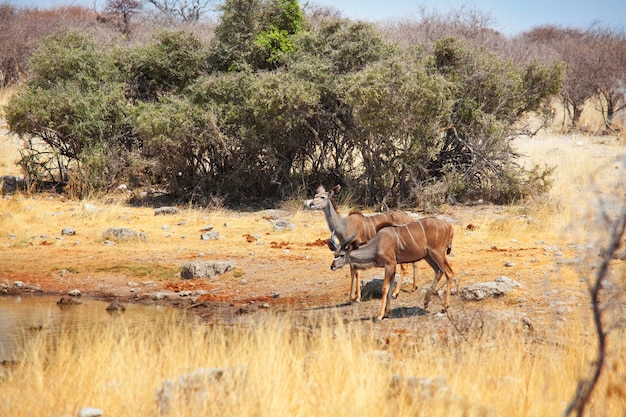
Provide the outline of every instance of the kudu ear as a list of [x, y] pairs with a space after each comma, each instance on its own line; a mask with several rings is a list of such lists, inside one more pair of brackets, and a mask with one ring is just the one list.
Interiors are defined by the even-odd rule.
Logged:
[[318, 187], [316, 192], [319, 194], [320, 193], [325, 193], [326, 191], [324, 186], [323, 185], [321, 185], [319, 186]]
[[331, 189], [333, 195], [335, 195], [339, 194], [341, 190], [341, 186], [339, 185], [337, 185], [333, 187], [332, 190]]

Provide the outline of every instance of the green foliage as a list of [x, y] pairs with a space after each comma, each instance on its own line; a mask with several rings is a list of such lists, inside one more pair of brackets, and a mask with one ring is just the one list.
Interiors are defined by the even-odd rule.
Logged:
[[261, 31], [256, 37], [254, 43], [269, 56], [265, 60], [271, 64], [279, 62], [284, 54], [294, 53], [295, 47], [292, 37], [297, 34], [302, 30], [303, 16], [297, 0], [276, 0], [275, 3], [277, 10], [269, 16], [270, 23], [269, 28]]
[[282, 62], [285, 54], [293, 53], [295, 49], [295, 42], [293, 37], [303, 30], [303, 15], [297, 0], [227, 0], [221, 7], [222, 17], [215, 31], [215, 37], [211, 43], [210, 62], [215, 71], [237, 71], [249, 68], [254, 70], [271, 69]]
[[189, 197], [195, 192], [214, 187], [220, 180], [219, 174], [224, 172], [229, 160], [228, 150], [216, 126], [215, 118], [210, 108], [195, 105], [187, 99], [174, 95], [165, 95], [158, 102], [138, 104], [135, 109], [137, 131], [145, 140], [144, 154], [158, 162], [151, 173], [154, 177], [166, 179], [172, 190], [178, 195]]
[[[31, 58], [32, 77], [16, 95], [12, 97], [5, 109], [7, 121], [12, 131], [22, 136], [30, 136], [29, 145], [22, 154], [21, 165], [27, 169], [27, 173], [35, 182], [43, 171], [49, 174], [48, 180], [67, 183], [72, 167], [75, 173], [82, 171], [81, 164], [90, 158], [90, 154], [103, 145], [121, 147], [126, 143], [128, 128], [125, 118], [126, 103], [123, 87], [111, 58], [87, 34], [73, 31], [45, 38]], [[101, 191], [110, 180], [88, 176], [93, 188]], [[92, 173], [106, 177], [106, 170], [95, 169]], [[35, 143], [32, 138], [36, 138], [39, 143]]]
[[449, 124], [445, 130], [445, 142], [438, 157], [426, 166], [430, 177], [444, 178], [451, 166], [460, 176], [455, 175], [456, 185], [450, 189], [456, 193], [449, 195], [456, 200], [481, 198], [492, 201], [513, 201], [522, 197], [526, 182], [526, 173], [514, 164], [514, 154], [509, 141], [516, 135], [515, 124], [525, 112], [538, 110], [542, 104], [557, 92], [562, 79], [562, 68], [557, 65], [548, 68], [534, 62], [525, 67], [517, 66], [488, 51], [481, 49], [469, 49], [462, 41], [452, 38], [445, 38], [436, 43], [431, 63], [434, 70], [451, 82], [454, 102], [449, 115]]
[[125, 74], [129, 87], [128, 95], [134, 100], [156, 100], [159, 95], [170, 92], [179, 93], [204, 72], [208, 54], [207, 50], [193, 34], [182, 32], [161, 32], [152, 43], [145, 46], [140, 46], [130, 52], [125, 50], [119, 50], [119, 67], [125, 67]]
[[84, 89], [97, 89], [100, 80], [110, 78], [114, 70], [104, 56], [100, 47], [88, 34], [73, 30], [75, 31], [64, 32], [44, 38], [31, 57], [29, 65], [34, 78], [29, 81], [34, 86], [46, 89], [50, 83], [57, 85], [66, 82], [73, 82]]
[[540, 107], [547, 97], [559, 94], [561, 86], [563, 83], [565, 75], [565, 68], [563, 64], [559, 62], [554, 63], [549, 67], [542, 66], [538, 62], [533, 61], [524, 68], [522, 76], [522, 85], [525, 91], [524, 100], [519, 113], [520, 114], [525, 111], [531, 111]]
[[262, 32], [255, 38], [255, 43], [260, 49], [265, 50], [268, 55], [267, 62], [270, 63], [277, 63], [281, 58], [282, 54], [293, 52], [295, 48], [288, 32], [280, 29], [275, 26], [271, 26], [269, 29]]
[[379, 201], [381, 196], [390, 202], [395, 199], [393, 190], [405, 196], [409, 196], [413, 184], [427, 178], [429, 174], [423, 170], [432, 159], [436, 159], [443, 143], [437, 129], [443, 124], [450, 109], [451, 102], [448, 98], [450, 86], [443, 77], [428, 73], [426, 66], [417, 59], [409, 60], [397, 54], [368, 65], [363, 70], [346, 78], [346, 100], [353, 112], [355, 125], [353, 139], [364, 167], [361, 183], [367, 185], [365, 192], [369, 205]]
[[336, 74], [345, 74], [361, 70], [368, 63], [377, 61], [396, 49], [385, 42], [381, 33], [371, 24], [364, 22], [354, 22], [347, 20], [333, 18], [322, 22], [319, 28], [302, 34], [298, 41], [298, 49], [302, 54], [298, 59], [316, 59], [328, 63]]
[[249, 67], [254, 61], [255, 46], [254, 39], [258, 35], [260, 22], [260, 8], [261, 0], [225, 0], [220, 9], [222, 13], [220, 21], [215, 30], [215, 37], [211, 43], [209, 61], [214, 71], [238, 71]]
[[[560, 88], [564, 70], [559, 66], [516, 65], [487, 50], [472, 48], [454, 37], [435, 42], [431, 53], [422, 48], [406, 52], [387, 42], [375, 25], [330, 17], [308, 25], [296, 0], [227, 0], [222, 7], [222, 18], [209, 47], [187, 32], [162, 32], [145, 45], [101, 45], [87, 33], [71, 32], [46, 39], [32, 57], [33, 76], [11, 100], [5, 111], [12, 131], [30, 139], [22, 160], [33, 176], [45, 173], [69, 184], [72, 192], [79, 197], [108, 190], [125, 177], [164, 186], [181, 199], [206, 203], [217, 197], [233, 202], [273, 202], [301, 195], [314, 185], [340, 183], [366, 205], [405, 205], [427, 207], [449, 201], [464, 201], [477, 198], [495, 202], [516, 202], [549, 187], [550, 169], [523, 170], [515, 164], [510, 140], [516, 136], [516, 123], [528, 112], [535, 111]], [[32, 138], [40, 140], [48, 149], [44, 154]]]

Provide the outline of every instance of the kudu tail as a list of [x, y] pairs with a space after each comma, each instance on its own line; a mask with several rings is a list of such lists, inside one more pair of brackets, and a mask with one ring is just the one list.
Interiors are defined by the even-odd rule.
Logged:
[[450, 254], [452, 250], [452, 242], [454, 233], [453, 230], [452, 226], [450, 226], [450, 234], [448, 243], [447, 247], [446, 254]]

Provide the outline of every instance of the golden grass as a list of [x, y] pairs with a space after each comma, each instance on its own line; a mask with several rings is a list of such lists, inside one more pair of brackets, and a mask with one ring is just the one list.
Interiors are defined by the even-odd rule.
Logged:
[[626, 171], [626, 148], [623, 143], [613, 137], [595, 137], [575, 135], [541, 135], [534, 139], [520, 140], [515, 145], [524, 157], [521, 162], [526, 165], [537, 164], [554, 168], [553, 185], [547, 196], [529, 204], [529, 214], [544, 222], [546, 229], [555, 232], [557, 236], [575, 241], [587, 240], [595, 234], [596, 224], [592, 216], [600, 211], [602, 203], [607, 195], [620, 199], [623, 195], [623, 178]]
[[[325, 322], [302, 326], [288, 316], [266, 316], [244, 325], [228, 328], [203, 326], [179, 314], [164, 313], [162, 319], [152, 326], [134, 326], [121, 318], [114, 324], [61, 332], [55, 338], [42, 333], [25, 346], [18, 365], [0, 378], [0, 390], [3, 394], [0, 415], [13, 416], [50, 415], [74, 415], [78, 409], [88, 406], [102, 408], [106, 415], [139, 417], [160, 415], [155, 395], [166, 379], [176, 379], [199, 368], [240, 369], [231, 387], [225, 378], [220, 382], [228, 387], [222, 390], [212, 387], [214, 397], [203, 400], [191, 395], [172, 397], [170, 415], [305, 416], [483, 416], [487, 415], [534, 416], [560, 415], [574, 392], [578, 378], [586, 374], [588, 363], [594, 358], [595, 346], [587, 324], [572, 319], [567, 326], [557, 326], [552, 340], [539, 340], [512, 326], [503, 325], [469, 337], [468, 341], [446, 346], [435, 344], [429, 339], [415, 339], [391, 349], [388, 356], [381, 356], [379, 342], [365, 324], [345, 325], [340, 322]], [[623, 344], [615, 343], [609, 372], [605, 372], [590, 408], [590, 415], [620, 415], [626, 405], [624, 363], [626, 353]], [[400, 383], [393, 388], [393, 377], [422, 379], [422, 388]], [[613, 335], [617, 341], [624, 336], [623, 331]]]

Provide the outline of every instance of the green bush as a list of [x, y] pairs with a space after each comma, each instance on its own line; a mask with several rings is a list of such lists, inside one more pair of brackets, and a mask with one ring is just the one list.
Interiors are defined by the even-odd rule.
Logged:
[[503, 203], [518, 201], [549, 188], [550, 169], [525, 170], [515, 164], [510, 140], [520, 134], [515, 125], [526, 113], [538, 110], [560, 87], [563, 69], [558, 65], [516, 65], [485, 49], [472, 48], [457, 38], [440, 39], [429, 52], [424, 47], [405, 51], [388, 42], [375, 25], [330, 17], [310, 23], [303, 19], [296, 0], [228, 0], [222, 7], [223, 15], [210, 46], [188, 32], [163, 32], [144, 44], [101, 43], [88, 33], [73, 31], [46, 38], [33, 55], [31, 80], [21, 86], [4, 110], [11, 130], [25, 139], [22, 164], [31, 176], [69, 184], [77, 197], [108, 191], [121, 181], [132, 179], [137, 185], [154, 183], [182, 200], [272, 203], [302, 195], [317, 185], [339, 183], [363, 205], [427, 207], [448, 202], [462, 202], [475, 199]]

